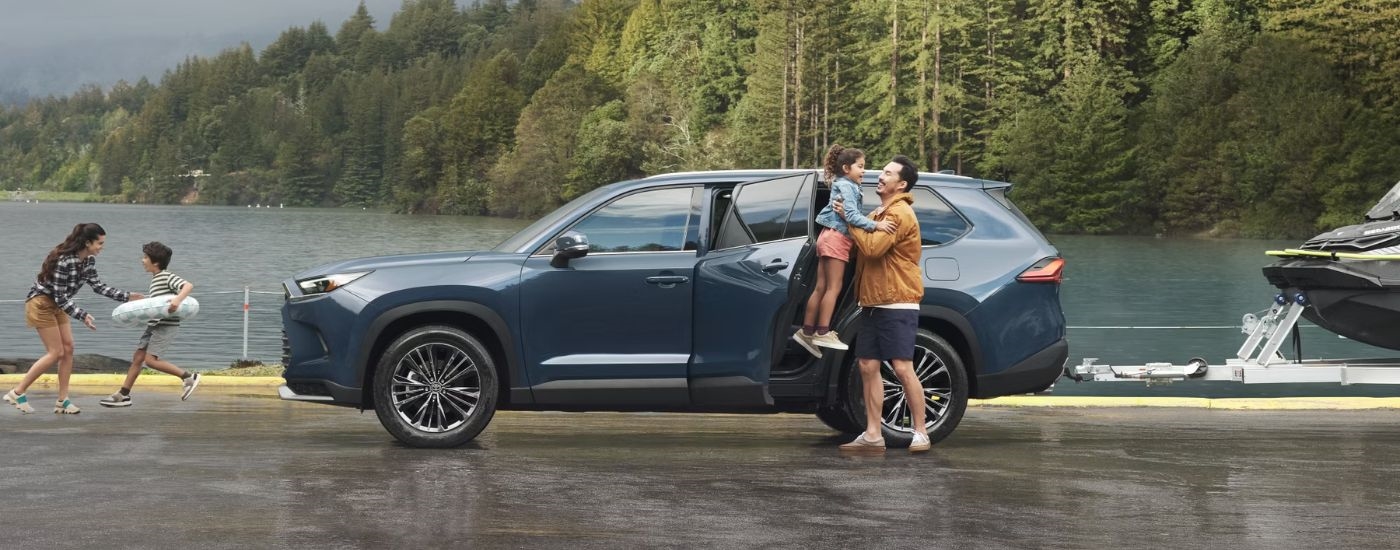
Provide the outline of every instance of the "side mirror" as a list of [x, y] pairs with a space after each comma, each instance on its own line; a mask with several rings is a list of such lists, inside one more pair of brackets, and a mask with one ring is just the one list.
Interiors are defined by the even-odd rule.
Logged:
[[584, 257], [588, 254], [590, 247], [587, 237], [581, 233], [570, 231], [556, 238], [554, 244], [555, 251], [550, 263], [553, 268], [566, 268], [571, 260]]

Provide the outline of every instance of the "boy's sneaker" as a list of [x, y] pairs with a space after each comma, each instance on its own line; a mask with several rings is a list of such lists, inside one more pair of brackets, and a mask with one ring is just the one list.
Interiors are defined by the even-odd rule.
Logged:
[[200, 380], [200, 374], [196, 373], [192, 373], [190, 377], [183, 380], [183, 392], [181, 398], [182, 401], [187, 400], [199, 384]]
[[863, 431], [857, 438], [850, 442], [839, 446], [840, 451], [871, 452], [881, 452], [885, 450], [885, 442], [883, 436], [873, 440], [867, 439]]
[[28, 414], [33, 412], [33, 408], [28, 403], [27, 396], [22, 394], [15, 394], [13, 388], [2, 397], [4, 401], [16, 407], [21, 413]]
[[812, 336], [807, 335], [800, 329], [792, 335], [792, 339], [814, 356], [818, 358], [822, 358], [822, 353], [811, 341]]
[[119, 407], [127, 407], [132, 405], [132, 401], [129, 395], [123, 395], [119, 390], [111, 395], [100, 400], [99, 404], [105, 407], [110, 407], [114, 408]]
[[931, 443], [927, 435], [916, 432], [914, 435], [909, 447], [911, 453], [928, 451], [931, 447]]
[[840, 350], [845, 350], [850, 349], [848, 345], [840, 341], [839, 335], [833, 330], [822, 334], [816, 334], [811, 337], [811, 342], [817, 346]]
[[57, 414], [80, 414], [81, 409], [71, 403], [71, 400], [66, 399], [61, 401], [57, 401], [55, 406], [54, 413]]

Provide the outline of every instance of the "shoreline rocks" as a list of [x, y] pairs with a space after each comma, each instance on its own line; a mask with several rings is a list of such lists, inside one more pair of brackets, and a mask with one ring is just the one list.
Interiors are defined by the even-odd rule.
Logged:
[[[125, 373], [131, 361], [95, 354], [79, 354], [74, 356], [74, 373]], [[21, 374], [27, 371], [37, 358], [10, 358], [0, 357], [0, 374]], [[48, 373], [57, 373], [56, 365], [49, 368]]]

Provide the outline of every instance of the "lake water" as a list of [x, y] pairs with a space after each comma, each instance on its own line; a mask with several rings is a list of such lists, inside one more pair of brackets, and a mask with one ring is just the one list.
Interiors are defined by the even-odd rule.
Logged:
[[[195, 284], [201, 310], [198, 317], [184, 324], [169, 357], [177, 364], [197, 368], [222, 368], [241, 357], [243, 342], [243, 288], [251, 289], [248, 340], [248, 358], [271, 362], [281, 361], [281, 281], [302, 269], [332, 260], [385, 254], [490, 248], [529, 223], [521, 220], [451, 216], [410, 216], [349, 209], [299, 209], [0, 202], [0, 329], [0, 357], [39, 357], [44, 350], [34, 331], [23, 324], [23, 300], [46, 253], [80, 222], [98, 222], [107, 232], [106, 248], [98, 257], [98, 271], [103, 281], [124, 290], [146, 293], [150, 276], [141, 269], [142, 244], [159, 240], [174, 249], [170, 270]], [[78, 302], [98, 320], [96, 333], [74, 323], [76, 352], [129, 358], [142, 330], [114, 326], [109, 313], [118, 304], [84, 288]]]
[[[149, 278], [140, 267], [141, 244], [156, 239], [174, 248], [171, 270], [196, 284], [201, 307], [200, 317], [185, 324], [170, 357], [175, 363], [199, 369], [223, 367], [242, 356], [242, 288], [253, 289], [249, 320], [248, 357], [268, 362], [280, 361], [280, 281], [299, 270], [330, 260], [383, 254], [490, 248], [526, 225], [528, 221], [480, 217], [399, 215], [346, 209], [299, 209], [0, 202], [0, 357], [37, 357], [44, 352], [33, 330], [24, 326], [22, 301], [45, 253], [81, 221], [99, 222], [108, 232], [107, 245], [97, 262], [103, 281], [123, 289], [145, 291]], [[1218, 364], [1236, 351], [1243, 339], [1237, 328], [1242, 314], [1265, 309], [1275, 293], [1259, 272], [1270, 261], [1263, 251], [1298, 245], [1291, 241], [1168, 239], [1126, 237], [1052, 236], [1068, 264], [1061, 295], [1070, 328], [1071, 360], [1098, 356], [1102, 363], [1131, 364], [1162, 360], [1180, 363], [1198, 355]], [[1147, 389], [1136, 383], [1062, 383], [1054, 391], [1060, 394], [1214, 395], [1246, 393], [1252, 395], [1393, 395], [1394, 386], [1257, 385], [1182, 383]], [[141, 330], [113, 326], [108, 313], [117, 304], [84, 289], [79, 302], [99, 319], [96, 333], [75, 324], [77, 352], [129, 357]], [[1317, 328], [1302, 329], [1306, 357], [1384, 357], [1397, 353], [1348, 341]], [[1224, 327], [1167, 329], [1104, 328], [1136, 326]]]

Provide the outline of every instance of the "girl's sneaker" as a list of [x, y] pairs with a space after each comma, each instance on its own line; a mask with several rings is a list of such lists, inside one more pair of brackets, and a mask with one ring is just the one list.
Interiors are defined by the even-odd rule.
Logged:
[[840, 350], [846, 350], [850, 347], [840, 340], [837, 332], [833, 330], [822, 334], [816, 334], [810, 338], [810, 342], [817, 346]]
[[129, 395], [123, 395], [120, 390], [111, 395], [100, 400], [99, 404], [105, 407], [127, 407], [132, 405], [132, 401]]
[[57, 414], [78, 414], [82, 411], [75, 405], [73, 405], [69, 399], [66, 399], [61, 401], [57, 401], [55, 406], [54, 413]]
[[2, 397], [4, 401], [11, 404], [23, 413], [28, 414], [33, 412], [33, 408], [28, 403], [27, 396], [22, 394], [15, 394], [13, 388]]

